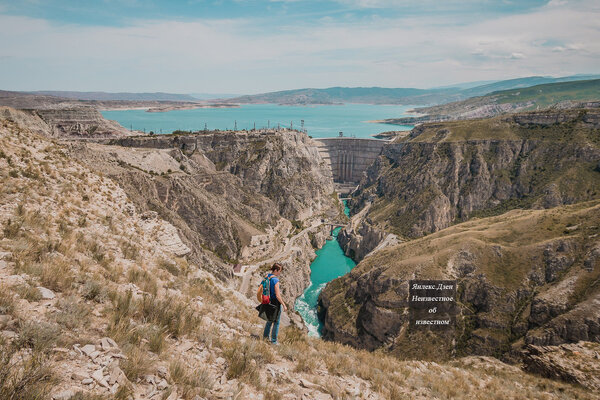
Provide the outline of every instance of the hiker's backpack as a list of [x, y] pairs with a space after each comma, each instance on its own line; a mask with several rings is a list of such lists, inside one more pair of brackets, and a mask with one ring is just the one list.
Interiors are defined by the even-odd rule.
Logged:
[[268, 276], [263, 279], [261, 283], [262, 287], [262, 304], [269, 304], [270, 302], [270, 281], [272, 276]]

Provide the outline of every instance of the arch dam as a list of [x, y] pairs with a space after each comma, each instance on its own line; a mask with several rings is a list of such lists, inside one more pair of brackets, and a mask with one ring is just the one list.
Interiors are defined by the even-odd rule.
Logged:
[[382, 149], [389, 142], [385, 140], [364, 138], [331, 137], [333, 138], [313, 138], [318, 150], [322, 157], [330, 167], [338, 190], [342, 193], [351, 191], [360, 181], [367, 168], [371, 165], [380, 154]]

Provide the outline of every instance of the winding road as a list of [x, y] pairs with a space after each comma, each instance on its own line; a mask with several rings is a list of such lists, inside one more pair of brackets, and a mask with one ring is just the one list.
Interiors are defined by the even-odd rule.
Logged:
[[319, 219], [314, 219], [309, 227], [304, 229], [287, 240], [282, 250], [278, 252], [270, 258], [262, 260], [258, 263], [250, 264], [242, 266], [242, 272], [235, 275], [243, 277], [239, 290], [242, 294], [246, 295], [252, 274], [258, 269], [260, 265], [274, 263], [288, 257], [293, 250], [298, 250], [299, 248], [294, 246], [297, 239], [309, 231], [318, 227], [322, 224]]

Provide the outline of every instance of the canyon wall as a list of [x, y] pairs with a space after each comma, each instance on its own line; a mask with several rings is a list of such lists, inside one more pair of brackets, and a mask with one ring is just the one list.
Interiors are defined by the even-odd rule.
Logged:
[[[598, 301], [598, 289], [595, 281], [600, 269], [596, 256], [598, 241], [597, 201], [600, 197], [600, 133], [597, 109], [523, 114], [487, 120], [423, 125], [414, 129], [407, 138], [397, 140], [384, 148], [382, 154], [370, 168], [350, 202], [354, 220], [339, 237], [345, 252], [361, 262], [350, 274], [330, 283], [320, 296], [325, 318], [325, 337], [369, 349], [384, 347], [407, 357], [423, 351], [409, 345], [417, 340], [433, 353], [438, 348], [441, 357], [456, 354], [483, 354], [509, 357], [525, 343], [555, 344], [580, 340], [599, 340], [598, 315], [592, 305]], [[407, 313], [408, 279], [459, 279], [461, 317], [454, 336], [434, 335], [419, 337], [407, 332]], [[382, 245], [390, 233], [405, 243], [395, 243], [366, 258], [370, 251]]]

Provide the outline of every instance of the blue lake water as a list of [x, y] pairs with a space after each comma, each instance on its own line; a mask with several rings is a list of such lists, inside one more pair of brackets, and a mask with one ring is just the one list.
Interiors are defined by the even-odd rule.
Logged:
[[310, 136], [317, 138], [338, 136], [339, 131], [344, 132], [344, 136], [353, 136], [361, 138], [368, 138], [377, 133], [394, 130], [410, 130], [412, 126], [404, 126], [370, 123], [366, 121], [408, 116], [407, 111], [413, 106], [353, 104], [313, 106], [281, 106], [273, 104], [259, 104], [257, 105], [243, 105], [238, 108], [180, 110], [158, 113], [149, 113], [144, 110], [131, 110], [101, 111], [105, 118], [119, 122], [124, 127], [142, 131], [160, 133], [170, 133], [175, 130], [203, 130], [206, 123], [208, 129], [218, 129], [222, 130], [233, 129], [236, 123], [238, 129], [252, 129], [255, 123], [257, 129], [270, 126], [272, 128], [277, 126], [286, 127], [301, 128], [301, 121], [304, 120], [304, 127]]
[[[344, 275], [350, 271], [356, 264], [353, 260], [345, 256], [337, 240], [337, 234], [341, 228], [336, 228], [333, 233], [333, 240], [327, 240], [324, 246], [320, 249], [316, 251], [317, 256], [311, 264], [311, 284], [300, 297], [296, 300], [295, 308], [301, 315], [309, 331], [309, 336], [315, 336], [320, 337], [322, 330], [322, 324], [319, 320], [317, 314], [317, 308], [318, 296], [327, 283], [334, 279]], [[349, 209], [345, 207], [345, 214], [349, 215]]]

